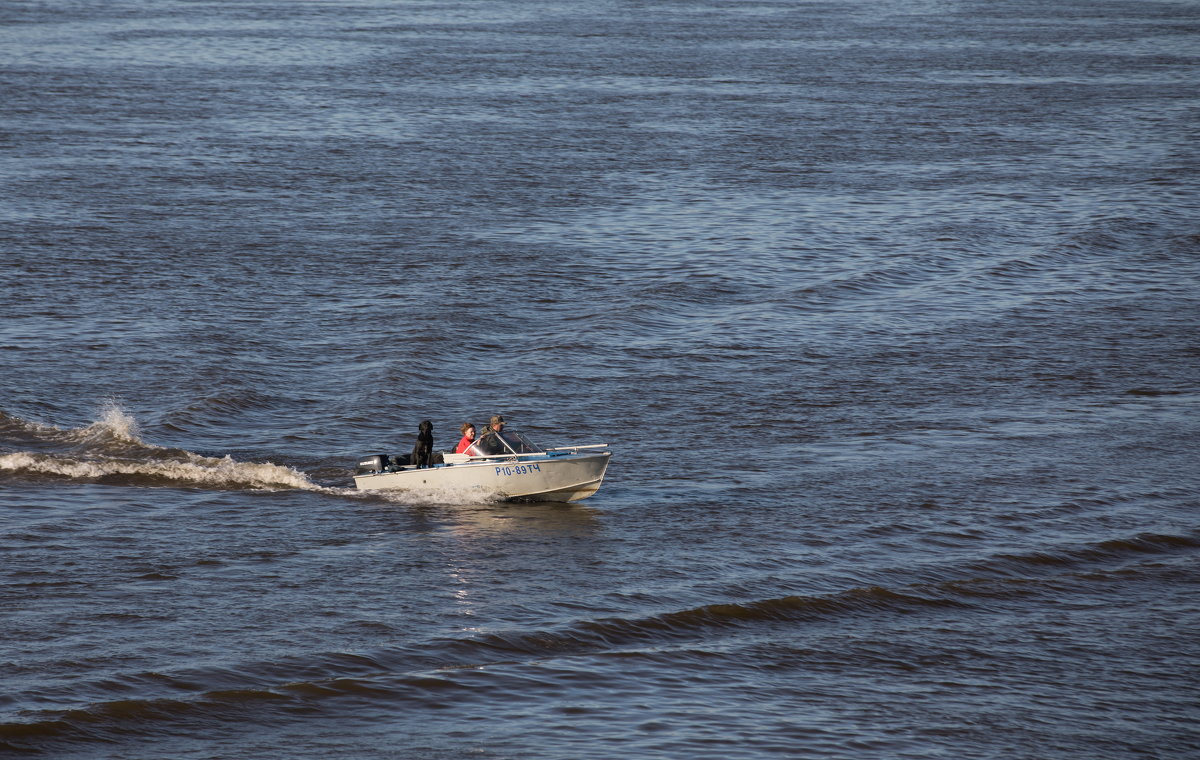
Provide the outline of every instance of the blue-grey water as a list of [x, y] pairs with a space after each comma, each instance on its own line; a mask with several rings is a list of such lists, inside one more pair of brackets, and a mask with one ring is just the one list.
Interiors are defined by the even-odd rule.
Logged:
[[[524, 760], [827, 758], [1180, 759], [1200, 755], [1200, 159], [1200, 5], [1190, 0], [432, 0], [8, 1], [0, 9], [0, 755], [66, 758], [362, 758]], [[432, 419], [438, 448], [454, 446], [458, 425], [498, 413], [542, 445], [611, 443], [614, 456], [603, 488], [579, 504], [447, 503], [436, 494], [359, 494], [350, 479], [359, 454], [407, 451], [421, 419]]]

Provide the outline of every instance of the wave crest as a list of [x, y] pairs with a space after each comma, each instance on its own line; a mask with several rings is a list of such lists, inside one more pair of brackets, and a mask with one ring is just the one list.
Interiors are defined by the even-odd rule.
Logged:
[[100, 419], [79, 430], [80, 435], [86, 440], [99, 439], [104, 440], [108, 439], [135, 443], [143, 443], [140, 439], [140, 427], [136, 419], [114, 400], [109, 400], [102, 409]]

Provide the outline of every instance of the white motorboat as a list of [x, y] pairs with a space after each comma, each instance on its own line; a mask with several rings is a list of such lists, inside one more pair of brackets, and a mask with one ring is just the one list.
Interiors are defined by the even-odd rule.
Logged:
[[611, 456], [611, 451], [602, 451], [608, 444], [543, 449], [534, 445], [523, 435], [513, 430], [495, 434], [487, 434], [461, 454], [442, 452], [439, 463], [419, 468], [407, 463], [407, 457], [373, 455], [359, 459], [354, 480], [359, 490], [397, 490], [419, 492], [452, 500], [460, 498], [474, 501], [480, 499], [568, 502], [580, 500], [594, 494], [600, 486]]

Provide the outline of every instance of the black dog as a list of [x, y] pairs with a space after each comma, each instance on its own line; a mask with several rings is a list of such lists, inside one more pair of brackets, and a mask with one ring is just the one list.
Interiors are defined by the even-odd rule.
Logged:
[[420, 468], [432, 466], [433, 452], [433, 427], [431, 421], [426, 420], [419, 423], [419, 433], [411, 454], [410, 465]]

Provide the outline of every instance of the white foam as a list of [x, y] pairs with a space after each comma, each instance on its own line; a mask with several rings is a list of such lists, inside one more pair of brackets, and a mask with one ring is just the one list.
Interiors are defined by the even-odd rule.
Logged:
[[136, 419], [115, 400], [109, 400], [100, 411], [98, 419], [86, 426], [66, 430], [54, 426], [17, 420], [44, 441], [72, 444], [70, 451], [55, 453], [20, 451], [0, 455], [0, 471], [91, 481], [115, 477], [152, 479], [166, 485], [242, 489], [296, 489], [344, 494], [346, 489], [326, 488], [315, 483], [305, 474], [293, 468], [276, 464], [236, 461], [230, 456], [210, 457], [147, 443], [140, 438], [140, 428]]
[[203, 456], [146, 443], [140, 437], [140, 428], [136, 419], [115, 400], [108, 400], [101, 409], [97, 420], [83, 427], [67, 430], [37, 423], [26, 423], [30, 430], [76, 444], [71, 452], [63, 454], [18, 452], [0, 455], [0, 470], [47, 475], [83, 480], [94, 480], [114, 476], [143, 477], [163, 480], [172, 483], [207, 487], [228, 488], [324, 490], [298, 470], [270, 463], [237, 462], [229, 456], [220, 458]]
[[326, 490], [312, 482], [305, 474], [294, 469], [270, 463], [252, 463], [235, 461], [231, 457], [215, 458], [189, 454], [184, 460], [162, 459], [135, 460], [99, 457], [86, 459], [74, 457], [23, 452], [0, 455], [0, 469], [25, 473], [53, 475], [70, 479], [91, 480], [114, 476], [147, 477], [156, 478], [179, 484], [229, 488]]

